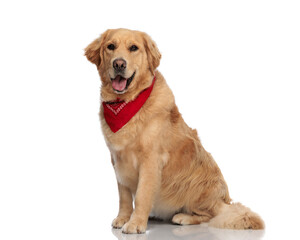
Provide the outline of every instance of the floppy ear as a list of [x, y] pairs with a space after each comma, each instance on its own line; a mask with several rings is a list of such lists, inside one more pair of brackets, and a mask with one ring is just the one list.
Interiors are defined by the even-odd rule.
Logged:
[[109, 30], [108, 30], [102, 34], [101, 35], [100, 37], [96, 39], [88, 45], [85, 49], [85, 55], [89, 61], [93, 63], [98, 67], [99, 67], [103, 58], [103, 49], [102, 47], [104, 42], [107, 37]]
[[154, 76], [154, 73], [155, 69], [159, 66], [161, 57], [161, 55], [155, 43], [151, 38], [150, 36], [145, 33], [142, 33], [144, 41], [144, 45], [147, 55], [149, 66], [151, 72]]

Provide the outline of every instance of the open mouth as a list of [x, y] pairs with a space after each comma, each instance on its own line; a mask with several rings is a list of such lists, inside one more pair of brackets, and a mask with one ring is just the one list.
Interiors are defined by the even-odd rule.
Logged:
[[126, 90], [132, 81], [135, 75], [135, 71], [131, 77], [126, 79], [127, 78], [122, 77], [121, 75], [117, 75], [113, 80], [111, 77], [112, 85], [113, 89], [118, 92], [120, 93]]

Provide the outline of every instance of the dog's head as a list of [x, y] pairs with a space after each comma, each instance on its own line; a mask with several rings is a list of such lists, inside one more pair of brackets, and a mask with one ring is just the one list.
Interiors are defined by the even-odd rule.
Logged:
[[106, 93], [108, 95], [128, 95], [131, 93], [138, 92], [151, 84], [155, 70], [158, 66], [160, 62], [161, 54], [152, 39], [146, 34], [142, 32], [123, 29], [113, 29], [105, 32], [97, 39], [90, 43], [85, 50], [85, 54], [88, 60], [96, 65], [102, 81], [102, 88]]

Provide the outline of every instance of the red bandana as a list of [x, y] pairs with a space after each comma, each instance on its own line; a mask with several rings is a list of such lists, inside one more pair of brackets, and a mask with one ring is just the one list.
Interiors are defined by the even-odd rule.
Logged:
[[154, 77], [153, 81], [151, 86], [146, 89], [145, 89], [138, 95], [136, 99], [130, 102], [126, 103], [125, 101], [121, 101], [117, 100], [113, 102], [102, 102], [104, 111], [104, 117], [111, 130], [115, 133], [116, 132], [120, 129], [137, 113], [146, 101], [150, 95], [152, 91], [156, 77]]

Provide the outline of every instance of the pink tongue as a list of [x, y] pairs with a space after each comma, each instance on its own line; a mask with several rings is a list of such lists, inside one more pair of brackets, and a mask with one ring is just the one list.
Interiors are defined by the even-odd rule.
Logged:
[[118, 75], [113, 81], [112, 79], [112, 86], [115, 90], [119, 91], [123, 91], [126, 87], [127, 81], [127, 79], [123, 78], [122, 77]]

